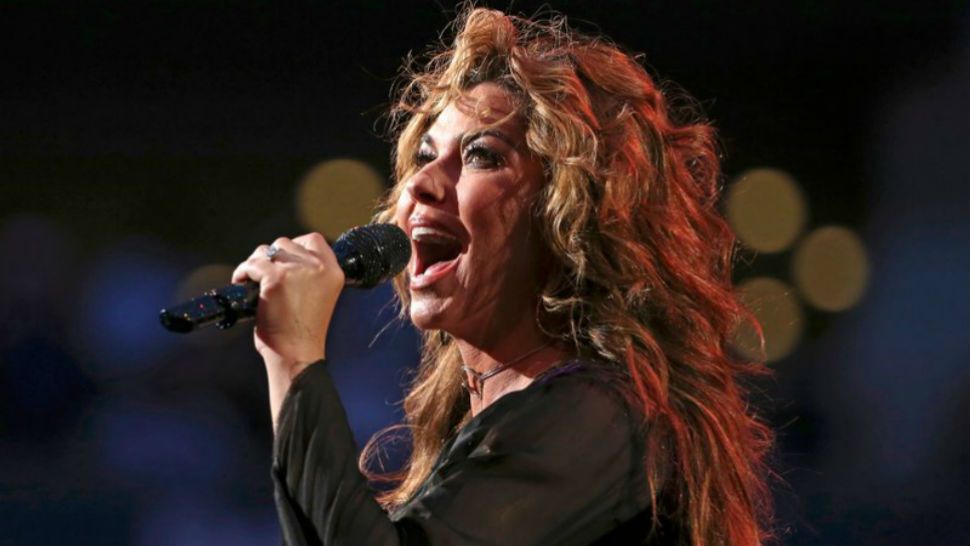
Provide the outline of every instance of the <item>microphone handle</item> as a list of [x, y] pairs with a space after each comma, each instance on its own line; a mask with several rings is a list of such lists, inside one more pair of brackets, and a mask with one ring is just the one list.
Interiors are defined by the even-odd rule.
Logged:
[[[162, 310], [159, 317], [162, 325], [168, 330], [179, 333], [188, 333], [202, 327], [214, 324], [221, 329], [227, 329], [239, 322], [254, 319], [258, 305], [260, 289], [258, 283], [248, 281], [241, 284], [232, 284], [210, 290], [200, 296], [174, 306]], [[374, 236], [367, 230], [358, 228], [347, 233], [334, 243], [333, 249], [340, 267], [345, 273], [345, 286], [351, 287], [370, 288], [377, 283], [387, 267], [378, 256], [372, 256], [380, 242], [373, 242]], [[359, 238], [367, 238], [370, 246], [359, 244]], [[370, 249], [371, 253], [362, 252], [361, 249]]]
[[202, 327], [214, 324], [221, 329], [230, 328], [238, 322], [251, 319], [255, 316], [259, 298], [260, 288], [258, 283], [248, 281], [241, 284], [232, 284], [211, 290], [198, 297], [172, 307], [163, 309], [160, 314], [160, 321], [165, 328], [173, 332], [186, 333]]
[[[371, 288], [399, 273], [407, 264], [411, 254], [411, 247], [407, 235], [394, 224], [371, 224], [351, 229], [340, 236], [332, 246], [338, 264], [345, 274], [345, 287]], [[184, 333], [212, 324], [224, 329], [255, 316], [260, 292], [258, 284], [252, 281], [241, 284], [233, 284], [211, 290], [196, 298], [161, 311], [160, 320], [163, 326], [170, 331]]]

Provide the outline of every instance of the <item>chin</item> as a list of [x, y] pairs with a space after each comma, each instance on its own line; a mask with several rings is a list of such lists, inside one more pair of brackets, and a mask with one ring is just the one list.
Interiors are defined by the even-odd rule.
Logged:
[[444, 324], [442, 309], [437, 309], [434, 303], [417, 300], [412, 296], [409, 310], [409, 314], [412, 324], [418, 329], [423, 331], [430, 330], [440, 330]]

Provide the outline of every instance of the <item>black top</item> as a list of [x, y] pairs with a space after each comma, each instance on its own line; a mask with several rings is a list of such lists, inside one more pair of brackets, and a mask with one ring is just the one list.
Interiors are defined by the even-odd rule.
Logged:
[[[536, 379], [526, 389], [506, 394], [478, 414], [445, 444], [430, 476], [412, 499], [389, 515], [373, 500], [373, 492], [357, 467], [356, 448], [344, 411], [324, 363], [311, 365], [294, 380], [281, 409], [274, 449], [273, 475], [276, 501], [285, 544], [341, 546], [490, 545], [637, 545], [648, 537], [652, 512], [644, 475], [641, 420], [632, 416], [623, 396], [602, 373], [603, 367], [578, 361], [554, 368]], [[675, 544], [675, 536], [652, 535], [651, 543]]]

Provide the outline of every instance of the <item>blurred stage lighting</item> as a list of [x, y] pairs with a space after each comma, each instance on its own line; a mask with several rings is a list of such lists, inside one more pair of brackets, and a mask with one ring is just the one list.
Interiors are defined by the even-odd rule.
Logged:
[[52, 323], [60, 324], [71, 310], [76, 295], [75, 288], [78, 265], [77, 258], [78, 252], [76, 240], [67, 230], [52, 219], [39, 214], [17, 213], [0, 220], [0, 255], [7, 257], [0, 268], [0, 324], [0, 349], [12, 346], [29, 337], [55, 335]]
[[114, 485], [136, 484], [148, 490], [160, 492], [180, 487], [214, 488], [229, 485], [239, 478], [239, 470], [246, 445], [247, 431], [244, 419], [235, 407], [216, 391], [201, 388], [193, 391], [184, 390], [157, 400], [144, 392], [134, 391], [102, 396], [82, 421], [78, 441], [91, 446], [98, 455], [96, 471], [107, 482]]
[[361, 161], [350, 159], [336, 159], [324, 162], [313, 168], [301, 181], [297, 194], [297, 209], [300, 222], [305, 228], [322, 233], [329, 240], [335, 240], [340, 234], [354, 226], [368, 223], [378, 199], [386, 189], [380, 175], [373, 168]]
[[747, 358], [772, 362], [782, 359], [793, 351], [801, 338], [805, 323], [803, 310], [791, 287], [779, 280], [766, 277], [747, 279], [738, 286], [739, 296], [748, 309], [754, 313], [763, 330], [764, 340], [764, 351], [762, 352], [759, 337], [754, 327], [747, 323], [741, 324], [735, 333], [734, 348]]
[[863, 295], [869, 276], [869, 264], [866, 251], [863, 244], [857, 235], [847, 228], [835, 226], [828, 226], [814, 230], [799, 244], [793, 256], [792, 265], [792, 274], [794, 281], [802, 296], [812, 306], [825, 311], [843, 311], [855, 305]]
[[175, 300], [182, 301], [196, 297], [208, 290], [226, 285], [230, 283], [234, 267], [227, 264], [208, 264], [199, 267], [189, 273], [181, 282], [178, 287], [174, 296]]
[[178, 283], [178, 273], [170, 255], [165, 249], [152, 240], [133, 238], [101, 251], [93, 261], [94, 265], [78, 285], [78, 305], [75, 319], [71, 321], [72, 331], [71, 339], [86, 368], [98, 379], [111, 379], [145, 371], [166, 360], [166, 352], [177, 343], [177, 338], [160, 327], [158, 317], [159, 309], [168, 303]]
[[726, 204], [726, 215], [736, 234], [743, 243], [754, 250], [770, 253], [780, 252], [787, 249], [801, 233], [806, 222], [807, 206], [803, 193], [795, 179], [781, 170], [770, 168], [759, 168], [746, 171], [736, 177], [728, 192]]
[[130, 531], [132, 546], [261, 546], [278, 543], [280, 534], [275, 514], [265, 506], [255, 509], [237, 500], [239, 495], [201, 485], [189, 484], [181, 489], [152, 497], [150, 502], [143, 503]]

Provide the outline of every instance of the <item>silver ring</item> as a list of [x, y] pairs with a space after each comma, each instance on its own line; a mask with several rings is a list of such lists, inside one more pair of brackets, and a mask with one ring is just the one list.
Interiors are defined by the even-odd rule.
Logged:
[[270, 261], [274, 261], [274, 259], [282, 253], [282, 249], [279, 248], [276, 244], [272, 244], [266, 252], [266, 256]]

